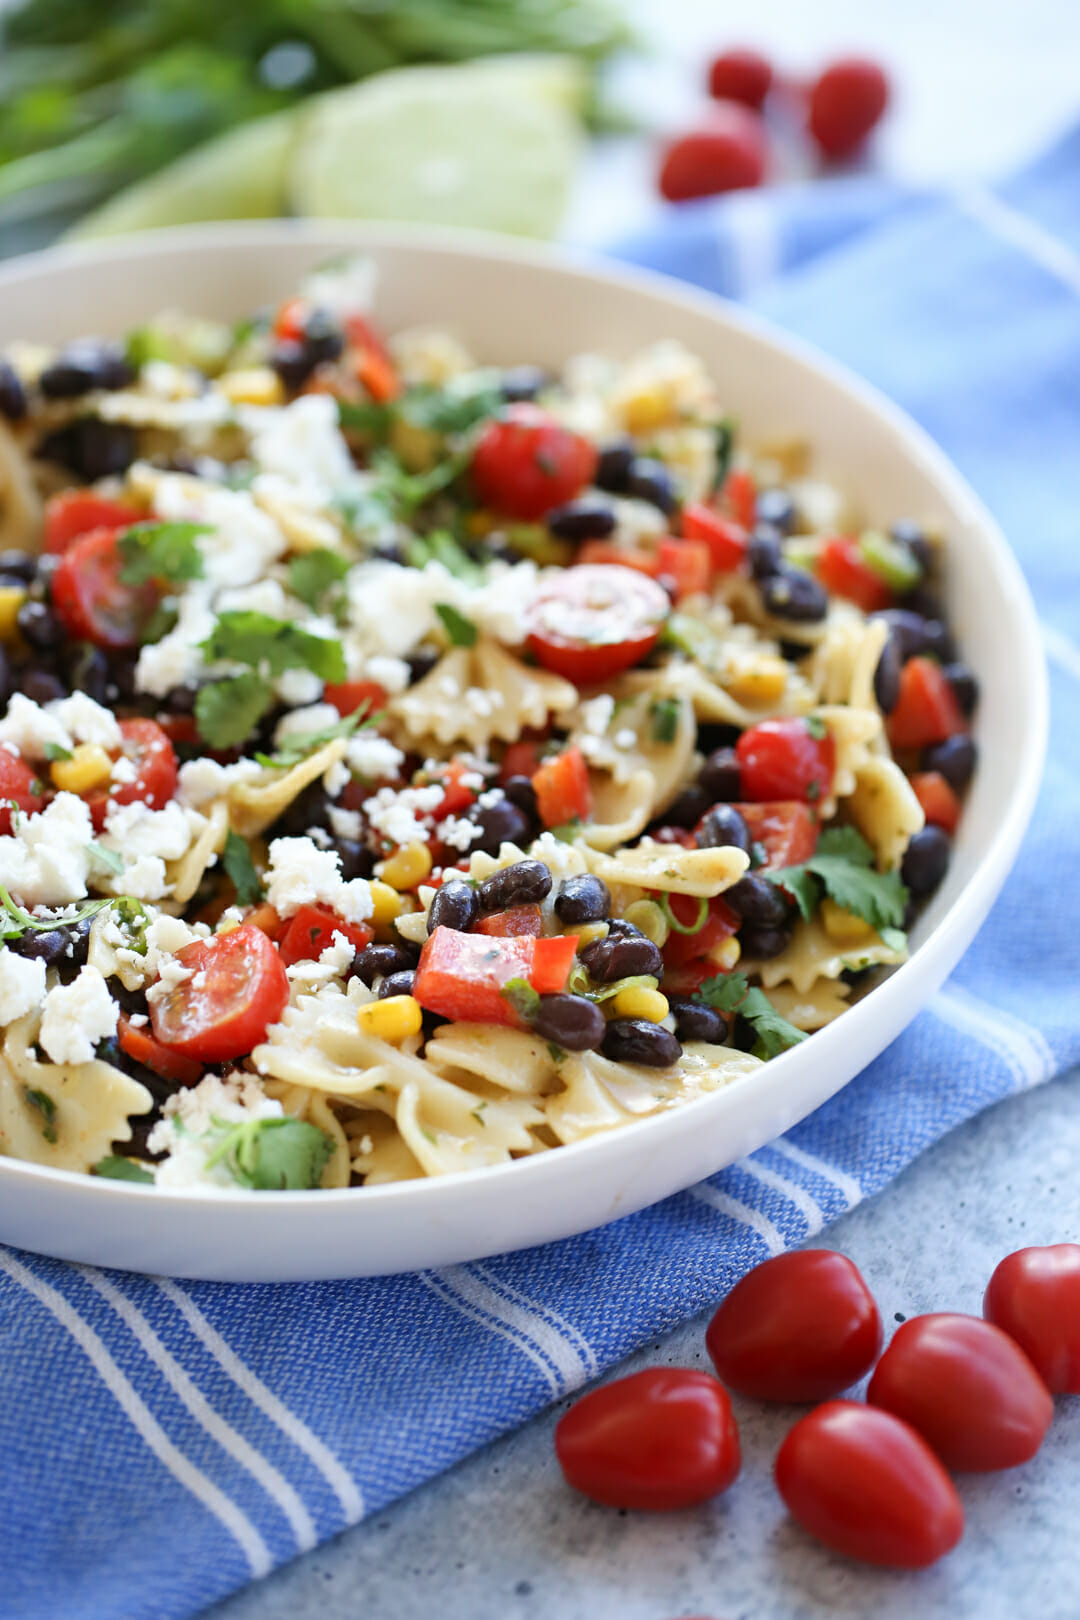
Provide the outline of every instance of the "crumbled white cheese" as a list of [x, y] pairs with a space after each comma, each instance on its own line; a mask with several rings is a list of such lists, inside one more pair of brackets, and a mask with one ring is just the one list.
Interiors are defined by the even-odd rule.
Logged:
[[349, 739], [346, 757], [349, 771], [367, 781], [374, 782], [396, 776], [403, 764], [405, 756], [394, 744], [374, 731], [364, 731], [355, 734]]
[[95, 744], [109, 750], [122, 747], [123, 738], [118, 723], [112, 711], [96, 702], [83, 692], [75, 692], [66, 698], [49, 702], [45, 707], [48, 714], [58, 721], [75, 743]]
[[286, 619], [295, 614], [295, 603], [291, 602], [280, 582], [272, 578], [265, 578], [242, 587], [222, 590], [216, 598], [215, 605], [216, 612], [249, 611], [263, 613], [278, 619]]
[[340, 430], [336, 399], [326, 394], [303, 395], [283, 408], [261, 412], [259, 423], [250, 440], [250, 454], [262, 472], [277, 475], [313, 501], [323, 504], [337, 491], [351, 482], [354, 475], [354, 465]]
[[313, 705], [317, 703], [323, 689], [323, 681], [309, 669], [290, 669], [278, 676], [274, 682], [274, 689], [279, 699], [291, 707]]
[[614, 746], [619, 749], [626, 750], [634, 748], [638, 741], [637, 735], [633, 729], [628, 727], [624, 727], [616, 731], [612, 739]]
[[615, 699], [611, 694], [603, 693], [594, 698], [580, 704], [578, 713], [580, 725], [586, 733], [596, 737], [602, 737], [607, 730], [615, 711]]
[[373, 908], [369, 883], [363, 879], [343, 880], [340, 871], [340, 857], [335, 850], [320, 850], [310, 837], [274, 839], [269, 848], [270, 867], [267, 877], [267, 900], [283, 918], [291, 916], [303, 905], [324, 904], [348, 922], [361, 922], [371, 915]]
[[222, 765], [208, 757], [186, 762], [180, 767], [177, 799], [186, 806], [198, 807], [223, 796], [235, 784], [252, 781], [262, 775], [263, 768], [254, 760], [242, 759], [232, 764]]
[[110, 774], [110, 782], [118, 786], [129, 785], [138, 779], [138, 769], [133, 760], [121, 754], [113, 764]]
[[40, 759], [45, 757], [46, 746], [70, 750], [72, 740], [62, 722], [21, 693], [12, 695], [5, 717], [0, 722], [0, 743], [9, 744], [26, 759]]
[[120, 1009], [110, 994], [106, 980], [97, 968], [86, 964], [70, 985], [57, 985], [46, 995], [38, 1042], [51, 1060], [59, 1064], [77, 1064], [89, 1062], [94, 1058], [96, 1043], [115, 1034]]
[[154, 856], [166, 861], [179, 859], [186, 853], [196, 832], [205, 824], [204, 819], [197, 811], [186, 809], [172, 799], [160, 810], [152, 810], [139, 799], [128, 804], [113, 806], [108, 812], [105, 822], [105, 836], [100, 840], [104, 846], [114, 848], [125, 857]]
[[204, 666], [199, 644], [211, 634], [217, 619], [211, 603], [211, 593], [200, 582], [190, 586], [178, 597], [178, 618], [175, 627], [157, 642], [144, 645], [140, 651], [135, 672], [135, 689], [161, 698], [174, 688], [195, 681]]
[[426, 840], [427, 829], [418, 817], [430, 815], [441, 803], [445, 795], [442, 785], [434, 785], [400, 790], [382, 788], [372, 797], [364, 801], [363, 809], [372, 827], [389, 842], [396, 845]]
[[274, 741], [275, 748], [281, 748], [287, 740], [299, 735], [323, 732], [339, 724], [341, 718], [337, 709], [332, 704], [316, 703], [308, 706], [294, 709], [284, 715], [275, 728]]
[[23, 958], [7, 947], [0, 950], [0, 1024], [8, 1025], [37, 1007], [45, 994], [46, 975], [44, 962], [39, 959]]
[[185, 965], [173, 957], [164, 957], [159, 964], [159, 975], [157, 980], [146, 992], [148, 1003], [155, 1004], [167, 998], [175, 989], [195, 976], [195, 969]]
[[154, 477], [154, 509], [160, 520], [189, 521], [207, 525], [214, 532], [199, 537], [197, 542], [204, 561], [205, 584], [217, 588], [240, 587], [264, 578], [268, 567], [286, 551], [287, 541], [275, 522], [257, 506], [247, 491], [229, 489], [184, 475], [161, 473]]
[[461, 852], [467, 851], [476, 840], [483, 836], [483, 829], [476, 824], [461, 818], [451, 816], [439, 823], [436, 830], [438, 838], [445, 844]]
[[200, 1186], [239, 1190], [224, 1161], [207, 1169], [207, 1162], [220, 1138], [219, 1126], [228, 1126], [250, 1120], [283, 1117], [282, 1103], [267, 1097], [257, 1079], [237, 1072], [224, 1079], [209, 1073], [196, 1086], [182, 1088], [167, 1099], [163, 1106], [163, 1117], [151, 1132], [148, 1142], [149, 1152], [169, 1154], [154, 1170], [157, 1185], [197, 1190]]
[[400, 658], [376, 655], [367, 660], [362, 672], [356, 678], [365, 678], [377, 683], [389, 694], [393, 695], [406, 689], [410, 683], [411, 673], [408, 663]]
[[159, 978], [164, 962], [198, 939], [207, 937], [210, 931], [204, 923], [190, 925], [181, 918], [159, 913], [153, 917], [147, 928], [145, 938], [145, 954], [121, 947], [117, 952], [117, 963], [123, 974], [123, 981], [128, 988], [137, 988], [140, 984]]
[[335, 808], [331, 808], [329, 812], [330, 827], [335, 838], [357, 841], [361, 837], [363, 822], [359, 812]]
[[313, 271], [306, 276], [301, 285], [301, 294], [314, 305], [325, 310], [338, 321], [344, 321], [351, 315], [365, 316], [372, 310], [378, 271], [373, 260], [359, 255], [354, 255]]
[[335, 762], [323, 773], [322, 782], [324, 790], [329, 798], [335, 798], [339, 796], [351, 779], [351, 773], [347, 764], [340, 760]]
[[13, 834], [0, 837], [0, 881], [17, 901], [27, 906], [61, 906], [83, 898], [87, 895], [86, 881], [90, 866], [90, 845], [94, 836], [89, 810], [84, 802], [74, 794], [61, 792], [40, 813], [15, 817]]

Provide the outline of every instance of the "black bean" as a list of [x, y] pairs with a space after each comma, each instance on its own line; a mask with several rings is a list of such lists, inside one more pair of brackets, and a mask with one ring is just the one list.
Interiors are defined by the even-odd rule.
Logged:
[[377, 992], [378, 999], [386, 999], [394, 996], [411, 995], [413, 991], [415, 973], [413, 967], [389, 975], [382, 981]]
[[0, 646], [0, 705], [7, 703], [12, 691], [12, 680], [10, 667], [6, 652]]
[[558, 538], [574, 542], [605, 538], [613, 533], [616, 526], [616, 518], [613, 510], [607, 503], [584, 497], [555, 508], [547, 514], [546, 523], [551, 534]]
[[913, 896], [920, 897], [929, 895], [938, 887], [946, 872], [950, 860], [951, 842], [947, 835], [937, 826], [926, 826], [912, 836], [901, 865], [901, 877]]
[[908, 550], [924, 573], [928, 573], [932, 565], [933, 557], [932, 549], [928, 540], [918, 525], [908, 520], [901, 520], [892, 525], [890, 532], [892, 538]]
[[32, 582], [38, 574], [39, 559], [31, 554], [20, 550], [5, 550], [0, 553], [0, 572], [26, 583]]
[[697, 741], [699, 749], [707, 755], [721, 748], [732, 748], [737, 744], [741, 734], [740, 727], [714, 722], [703, 722], [698, 727]]
[[739, 938], [742, 951], [746, 957], [762, 960], [770, 959], [782, 953], [792, 941], [792, 931], [790, 927], [780, 927], [748, 922], [739, 929]]
[[925, 619], [945, 624], [948, 617], [944, 603], [939, 593], [922, 582], [905, 596], [905, 605]]
[[108, 661], [102, 649], [86, 642], [74, 642], [68, 650], [64, 665], [69, 685], [72, 691], [83, 691], [97, 703], [105, 704], [110, 677]]
[[197, 685], [185, 683], [169, 689], [162, 701], [162, 708], [174, 715], [189, 715], [194, 713], [199, 689]]
[[959, 733], [937, 744], [925, 748], [921, 753], [920, 768], [924, 771], [938, 771], [956, 792], [962, 792], [970, 782], [977, 761], [977, 748], [972, 738], [964, 733]]
[[779, 887], [768, 879], [748, 873], [723, 892], [724, 902], [744, 920], [755, 925], [782, 926], [788, 921], [788, 903]]
[[117, 344], [97, 339], [79, 339], [65, 347], [54, 361], [41, 372], [38, 380], [42, 393], [49, 398], [74, 398], [94, 389], [113, 390], [129, 386], [135, 379], [136, 373]]
[[756, 521], [771, 525], [786, 534], [792, 532], [796, 519], [796, 505], [794, 499], [787, 490], [780, 488], [761, 490], [757, 495], [755, 505]]
[[910, 607], [889, 609], [876, 616], [886, 620], [899, 642], [901, 659], [904, 663], [913, 656], [928, 655], [944, 659], [952, 643], [952, 637], [941, 619], [927, 617]]
[[735, 847], [749, 854], [751, 845], [751, 837], [746, 823], [739, 811], [729, 804], [720, 804], [713, 807], [706, 816], [696, 835], [697, 848]]
[[663, 813], [662, 820], [664, 825], [679, 828], [692, 828], [698, 823], [714, 801], [698, 782], [683, 788]]
[[329, 311], [317, 306], [308, 316], [304, 325], [303, 336], [304, 345], [313, 356], [316, 364], [330, 363], [338, 359], [344, 351], [345, 339], [341, 328]]
[[404, 567], [404, 553], [401, 544], [394, 540], [383, 540], [373, 547], [371, 555], [375, 559]]
[[875, 698], [883, 714], [891, 714], [899, 700], [903, 659], [902, 649], [903, 641], [902, 635], [894, 630], [890, 630], [875, 668], [873, 684]]
[[542, 995], [539, 1010], [533, 1022], [533, 1030], [544, 1039], [553, 1042], [568, 1051], [590, 1051], [599, 1047], [605, 1036], [607, 1026], [604, 1016], [597, 1005], [583, 997], [565, 994]]
[[428, 933], [432, 933], [438, 927], [445, 927], [461, 932], [467, 931], [477, 919], [480, 910], [475, 890], [463, 880], [454, 879], [443, 884], [433, 898], [428, 917]]
[[439, 660], [441, 655], [437, 649], [424, 647], [416, 651], [406, 660], [409, 670], [410, 685], [416, 684], [432, 671]]
[[10, 362], [0, 357], [0, 414], [12, 421], [21, 419], [26, 413], [28, 404], [26, 389]]
[[301, 792], [282, 813], [273, 826], [273, 836], [304, 836], [311, 827], [327, 829], [329, 825], [329, 814], [334, 805], [318, 779]]
[[625, 1018], [613, 1020], [607, 1024], [602, 1045], [604, 1055], [616, 1062], [626, 1062], [650, 1067], [667, 1068], [676, 1063], [682, 1054], [682, 1048], [677, 1038], [662, 1026], [642, 1019]]
[[356, 878], [370, 879], [374, 873], [375, 855], [370, 849], [358, 840], [347, 838], [334, 838], [332, 846], [338, 854], [340, 861], [340, 870], [343, 880], [348, 882]]
[[500, 380], [500, 391], [504, 399], [509, 403], [531, 402], [547, 386], [549, 379], [548, 375], [542, 368], [532, 365], [519, 365], [505, 369]]
[[48, 966], [55, 965], [63, 955], [69, 943], [67, 931], [58, 929], [49, 931], [28, 930], [20, 936], [8, 941], [8, 947], [17, 955], [24, 958], [41, 960]]
[[290, 338], [277, 340], [270, 353], [270, 364], [287, 390], [294, 391], [300, 388], [309, 378], [317, 363], [315, 356], [302, 341]]
[[670, 470], [660, 461], [650, 457], [634, 456], [630, 465], [627, 487], [628, 494], [656, 506], [666, 515], [672, 514], [678, 504], [675, 480]]
[[[130, 701], [135, 698], [135, 670], [138, 656], [122, 651], [118, 651], [112, 654], [110, 665], [110, 680], [117, 700]], [[110, 691], [110, 699], [114, 692]]]
[[47, 436], [34, 452], [37, 457], [57, 462], [85, 480], [91, 481], [125, 472], [137, 455], [138, 440], [134, 429], [127, 424], [101, 421], [87, 416]]
[[776, 617], [798, 622], [817, 622], [825, 617], [828, 609], [828, 598], [825, 589], [815, 577], [804, 570], [784, 564], [780, 571], [767, 577], [761, 584], [762, 600], [767, 611]]
[[700, 1041], [712, 1044], [721, 1044], [726, 1040], [728, 1027], [726, 1019], [722, 1013], [704, 1003], [687, 998], [669, 998], [669, 1007], [675, 1018], [677, 1036], [680, 1042]]
[[780, 573], [784, 564], [780, 530], [761, 524], [753, 532], [749, 538], [747, 549], [747, 557], [752, 577], [760, 582]]
[[592, 873], [564, 878], [554, 903], [555, 914], [563, 923], [578, 925], [601, 921], [609, 917], [611, 902], [611, 896], [606, 884]]
[[119, 979], [113, 978], [108, 985], [114, 1000], [116, 1000], [124, 1012], [130, 1015], [146, 1015], [148, 1010], [145, 992], [143, 989], [127, 989]]
[[69, 693], [62, 681], [52, 671], [31, 669], [22, 673], [20, 680], [20, 689], [27, 698], [40, 705], [66, 697]]
[[757, 1044], [758, 1036], [756, 1028], [750, 1020], [741, 1015], [736, 1015], [732, 1029], [732, 1040], [737, 1049], [746, 1052], [751, 1052]]
[[787, 662], [800, 662], [811, 650], [810, 646], [801, 642], [786, 640], [780, 640], [779, 645], [781, 655]]
[[464, 818], [480, 829], [481, 836], [470, 845], [470, 850], [496, 855], [504, 842], [520, 844], [528, 840], [530, 822], [522, 810], [508, 798], [504, 797], [488, 805], [474, 804]]
[[943, 673], [948, 681], [964, 714], [970, 717], [974, 712], [978, 704], [979, 690], [977, 676], [964, 664], [957, 661], [943, 665]]
[[352, 964], [352, 974], [360, 978], [368, 988], [374, 988], [375, 979], [388, 977], [394, 974], [410, 970], [414, 967], [414, 959], [402, 945], [397, 943], [372, 943], [357, 953]]
[[625, 439], [612, 442], [600, 449], [594, 481], [597, 487], [616, 494], [628, 494], [631, 469], [635, 459], [635, 451], [632, 441]]
[[552, 886], [552, 877], [549, 868], [538, 860], [526, 859], [495, 872], [480, 884], [475, 894], [482, 914], [489, 914], [524, 905], [537, 904], [549, 894]]
[[663, 961], [659, 948], [642, 934], [626, 935], [616, 932], [590, 944], [580, 954], [580, 959], [594, 981], [601, 983], [611, 983], [623, 978], [641, 975], [651, 975], [659, 979], [663, 971]]
[[525, 814], [531, 822], [538, 820], [538, 806], [536, 792], [529, 777], [522, 775], [515, 775], [506, 780], [503, 786], [504, 795]]
[[644, 938], [642, 930], [624, 918], [610, 918], [608, 925], [608, 937], [631, 938]]
[[737, 756], [731, 747], [721, 747], [708, 755], [698, 774], [698, 782], [709, 798], [710, 805], [733, 802], [741, 797], [741, 772]]
[[45, 603], [29, 600], [20, 606], [17, 616], [17, 628], [28, 644], [37, 651], [46, 652], [55, 650], [64, 642], [66, 633], [57, 615]]

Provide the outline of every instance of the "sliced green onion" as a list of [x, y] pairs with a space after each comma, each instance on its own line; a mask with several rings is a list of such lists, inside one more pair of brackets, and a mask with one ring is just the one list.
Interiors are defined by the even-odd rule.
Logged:
[[652, 989], [658, 989], [658, 979], [651, 975], [637, 975], [594, 987], [586, 991], [578, 992], [594, 1002], [599, 1003], [618, 995], [621, 991], [641, 987]]
[[633, 902], [624, 913], [625, 920], [633, 925], [653, 943], [660, 948], [666, 943], [670, 930], [670, 926], [660, 905], [654, 900], [642, 899]]
[[683, 935], [695, 935], [701, 931], [708, 917], [709, 905], [708, 899], [701, 896], [697, 897], [699, 909], [695, 922], [691, 925], [685, 925], [678, 920], [671, 907], [668, 893], [662, 892], [658, 903], [671, 930]]
[[862, 560], [886, 583], [899, 594], [907, 593], [917, 585], [922, 577], [922, 570], [916, 558], [908, 548], [879, 530], [866, 530], [859, 540], [859, 549]]
[[821, 544], [816, 538], [800, 536], [784, 542], [783, 551], [784, 560], [793, 566], [801, 568], [808, 572], [815, 572]]

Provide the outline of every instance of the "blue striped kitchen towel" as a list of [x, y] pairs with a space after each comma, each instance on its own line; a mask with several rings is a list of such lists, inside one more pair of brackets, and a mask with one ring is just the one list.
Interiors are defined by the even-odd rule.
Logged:
[[784, 1137], [700, 1187], [603, 1230], [541, 1249], [426, 1274], [324, 1285], [218, 1286], [110, 1274], [0, 1250], [1, 1611], [12, 1620], [160, 1620], [189, 1615], [400, 1495], [607, 1367], [636, 1346], [711, 1304], [754, 1261], [806, 1238], [886, 1182], [926, 1146], [973, 1112], [1080, 1061], [1080, 1004], [1074, 962], [1080, 811], [1080, 650], [1068, 637], [1080, 625], [1075, 540], [1080, 490], [1080, 134], [1013, 184], [979, 192], [853, 208], [850, 187], [694, 210], [625, 253], [712, 285], [733, 266], [780, 266], [788, 273], [752, 290], [762, 308], [856, 367], [914, 412], [960, 464], [1014, 539], [1040, 600], [1053, 675], [1053, 735], [1043, 797], [1016, 871], [981, 935], [948, 985], [889, 1051], [833, 1101]]

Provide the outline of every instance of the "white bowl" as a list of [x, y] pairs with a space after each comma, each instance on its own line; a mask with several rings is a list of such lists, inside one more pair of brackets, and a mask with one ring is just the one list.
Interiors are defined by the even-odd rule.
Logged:
[[894, 1038], [940, 985], [970, 942], [1005, 880], [1031, 815], [1041, 774], [1047, 723], [1046, 683], [1033, 604], [1017, 564], [994, 521], [947, 459], [904, 414], [845, 370], [739, 309], [668, 279], [493, 238], [407, 229], [271, 222], [186, 228], [88, 249], [50, 251], [0, 266], [0, 344], [18, 338], [58, 341], [86, 333], [117, 334], [168, 306], [230, 319], [287, 294], [307, 268], [342, 250], [362, 248], [379, 266], [376, 321], [385, 330], [427, 322], [456, 330], [483, 361], [558, 363], [583, 349], [624, 357], [651, 339], [675, 338], [704, 359], [750, 440], [795, 434], [812, 441], [818, 466], [849, 488], [876, 522], [907, 515], [938, 523], [949, 538], [950, 603], [963, 654], [979, 675], [982, 694], [977, 726], [981, 757], [948, 876], [915, 931], [912, 959], [837, 1021], [741, 1083], [640, 1124], [496, 1169], [373, 1188], [332, 1192], [192, 1195], [146, 1188], [0, 1159], [0, 1241], [63, 1258], [129, 1269], [221, 1280], [293, 1280], [374, 1274], [441, 1265], [556, 1239], [611, 1221], [693, 1184], [786, 1130], [842, 1088]]

